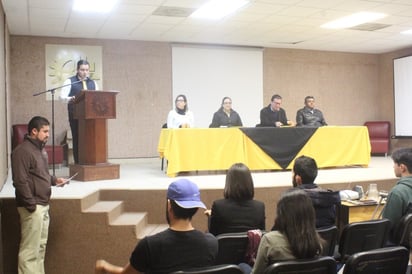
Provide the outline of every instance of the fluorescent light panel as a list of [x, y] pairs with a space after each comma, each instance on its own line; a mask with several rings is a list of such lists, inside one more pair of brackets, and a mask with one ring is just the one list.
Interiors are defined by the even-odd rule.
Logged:
[[76, 11], [84, 12], [97, 13], [106, 13], [111, 11], [114, 6], [117, 2], [117, 0], [75, 0], [73, 6], [73, 10]]
[[193, 13], [192, 13], [190, 17], [204, 19], [211, 19], [215, 20], [223, 18], [229, 14], [234, 12], [248, 3], [250, 1], [242, 0], [211, 0], [202, 6]]
[[412, 35], [412, 29], [408, 29], [410, 30], [402, 31], [401, 34], [409, 35]]
[[353, 27], [362, 24], [380, 19], [386, 17], [387, 15], [382, 13], [364, 12], [359, 12], [354, 14], [353, 14], [321, 25], [322, 28], [335, 29], [341, 29]]

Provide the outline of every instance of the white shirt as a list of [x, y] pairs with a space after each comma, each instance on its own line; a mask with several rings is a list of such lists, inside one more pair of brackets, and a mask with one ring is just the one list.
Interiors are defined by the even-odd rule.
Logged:
[[[68, 78], [64, 81], [63, 86], [64, 86], [61, 90], [59, 98], [63, 101], [68, 102], [74, 98], [74, 96], [69, 97], [70, 92], [71, 88], [71, 82], [70, 78]], [[98, 90], [98, 87], [96, 81], [94, 81], [95, 86], [95, 90]]]
[[178, 114], [176, 111], [177, 110], [171, 110], [168, 115], [167, 122], [167, 127], [170, 128], [178, 128], [183, 124], [189, 124], [190, 128], [194, 127], [194, 118], [193, 113], [189, 110], [187, 111], [185, 115]]

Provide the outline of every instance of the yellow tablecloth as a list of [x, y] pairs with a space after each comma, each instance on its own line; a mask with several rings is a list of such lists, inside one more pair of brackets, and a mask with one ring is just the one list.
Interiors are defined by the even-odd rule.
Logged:
[[[158, 149], [160, 156], [168, 159], [167, 176], [176, 176], [178, 172], [191, 171], [226, 170], [234, 163], [243, 162], [252, 170], [278, 170], [283, 169], [273, 159], [264, 152], [238, 128], [184, 128], [180, 129], [161, 129]], [[328, 126], [319, 128], [296, 156], [305, 155], [315, 158], [320, 168], [353, 165], [368, 166], [370, 159], [370, 144], [367, 128], [363, 126]], [[287, 168], [291, 169], [293, 165], [293, 160]]]

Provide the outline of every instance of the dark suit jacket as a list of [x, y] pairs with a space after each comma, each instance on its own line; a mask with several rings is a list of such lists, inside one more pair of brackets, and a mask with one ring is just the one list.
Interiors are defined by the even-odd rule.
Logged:
[[254, 200], [250, 200], [239, 202], [229, 199], [221, 199], [213, 202], [212, 209], [212, 214], [209, 221], [209, 232], [215, 235], [232, 232], [240, 232], [252, 229], [258, 229], [265, 230], [265, 206], [263, 202]]
[[275, 127], [275, 123], [279, 121], [284, 125], [287, 125], [287, 119], [285, 110], [281, 107], [279, 111], [272, 111], [269, 104], [268, 106], [263, 108], [260, 113], [260, 122], [259, 126], [266, 127]]

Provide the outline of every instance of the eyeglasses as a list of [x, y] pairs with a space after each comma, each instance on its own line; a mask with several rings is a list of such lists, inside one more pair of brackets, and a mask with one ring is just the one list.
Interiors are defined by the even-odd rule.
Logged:
[[185, 102], [185, 100], [183, 99], [180, 99], [176, 100], [176, 102]]

